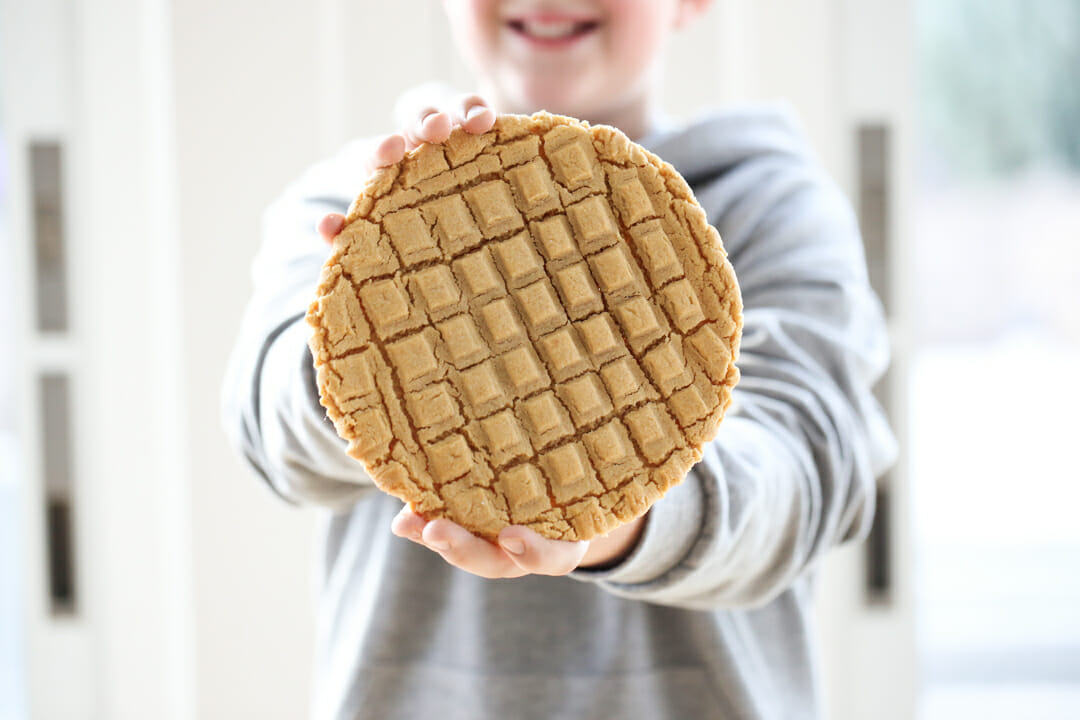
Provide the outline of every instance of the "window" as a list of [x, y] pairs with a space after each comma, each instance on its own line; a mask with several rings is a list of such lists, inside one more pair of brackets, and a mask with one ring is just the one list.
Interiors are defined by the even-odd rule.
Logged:
[[920, 145], [913, 299], [914, 347], [911, 382], [911, 463], [915, 525], [918, 647], [923, 686], [921, 717], [927, 720], [950, 718], [1080, 717], [1080, 528], [1080, 474], [1076, 469], [1080, 398], [1080, 138], [1080, 0], [920, 0], [919, 7]]

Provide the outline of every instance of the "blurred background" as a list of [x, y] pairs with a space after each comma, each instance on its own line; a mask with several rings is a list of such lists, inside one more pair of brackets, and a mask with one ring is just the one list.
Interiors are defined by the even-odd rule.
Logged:
[[[0, 0], [0, 309], [0, 634], [0, 720], [71, 718], [298, 718], [306, 715], [313, 630], [310, 514], [282, 504], [232, 455], [219, 429], [217, 400], [223, 368], [247, 295], [261, 209], [302, 169], [352, 137], [389, 131], [394, 101], [403, 90], [432, 79], [471, 89], [434, 0]], [[869, 542], [835, 552], [821, 568], [820, 613], [828, 705], [834, 719], [1080, 718], [1080, 474], [1076, 469], [1080, 364], [1080, 0], [718, 0], [672, 47], [665, 88], [668, 110], [685, 119], [707, 107], [783, 99], [796, 108], [823, 164], [846, 190], [861, 218], [871, 276], [888, 312], [895, 362], [878, 390], [902, 442], [902, 462], [879, 482], [879, 514]]]

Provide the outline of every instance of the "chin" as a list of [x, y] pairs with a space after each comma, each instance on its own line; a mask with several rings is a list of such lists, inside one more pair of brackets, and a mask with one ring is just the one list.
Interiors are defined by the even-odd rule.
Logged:
[[545, 110], [555, 114], [566, 115], [581, 119], [588, 119], [582, 116], [588, 113], [588, 107], [589, 103], [583, 102], [581, 89], [568, 84], [561, 84], [553, 83], [549, 78], [544, 81], [522, 87], [517, 97], [521, 100], [519, 104], [530, 112]]

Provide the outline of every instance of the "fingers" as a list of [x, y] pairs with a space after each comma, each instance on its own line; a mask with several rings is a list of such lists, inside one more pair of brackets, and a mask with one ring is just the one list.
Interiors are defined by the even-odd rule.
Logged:
[[412, 150], [423, 142], [436, 143], [441, 143], [446, 141], [453, 127], [453, 120], [449, 114], [436, 108], [426, 108], [420, 114], [416, 122], [404, 132], [407, 149]]
[[367, 159], [365, 169], [369, 175], [379, 168], [389, 166], [401, 160], [406, 153], [407, 139], [400, 133], [396, 133], [384, 137], [377, 141], [371, 154]]
[[411, 150], [423, 143], [444, 143], [455, 126], [460, 126], [470, 133], [477, 134], [489, 131], [493, 127], [496, 117], [495, 112], [481, 96], [474, 94], [462, 95], [449, 107], [428, 106], [419, 112], [414, 123], [403, 132], [407, 150]]
[[345, 222], [345, 216], [337, 213], [332, 213], [324, 216], [318, 222], [316, 228], [326, 243], [331, 244], [336, 236], [340, 233], [344, 226]]
[[[461, 126], [468, 132], [476, 134], [486, 132], [493, 127], [496, 117], [495, 112], [480, 95], [471, 94], [460, 96], [454, 103], [451, 110], [430, 106], [421, 110], [412, 126], [400, 132], [388, 135], [378, 140], [364, 163], [366, 174], [370, 175], [380, 168], [387, 167], [401, 161], [407, 153], [423, 143], [442, 143], [446, 141], [455, 126]], [[341, 230], [344, 224], [344, 217], [335, 214], [324, 217], [317, 225], [319, 233], [327, 243], [332, 243], [333, 239]]]
[[454, 114], [454, 122], [470, 133], [477, 134], [487, 132], [493, 127], [496, 117], [495, 112], [480, 95], [471, 94], [462, 96], [458, 99]]
[[437, 552], [449, 563], [461, 569], [476, 575], [490, 579], [519, 577], [527, 573], [520, 568], [497, 546], [483, 539], [473, 535], [457, 524], [445, 519], [438, 519], [428, 523], [425, 527], [422, 536], [424, 543]]
[[502, 550], [493, 544], [470, 533], [455, 523], [445, 519], [438, 519], [428, 522], [406, 505], [392, 521], [391, 529], [394, 534], [413, 541], [437, 553], [450, 564], [473, 574], [490, 579], [519, 577], [525, 575], [526, 571], [517, 566]]
[[589, 547], [589, 542], [564, 542], [544, 538], [529, 528], [518, 526], [506, 527], [498, 537], [498, 545], [474, 535], [450, 520], [438, 519], [428, 522], [406, 505], [392, 521], [391, 529], [394, 534], [420, 544], [439, 554], [451, 565], [484, 578], [512, 578], [530, 574], [557, 576], [567, 574], [580, 564]]
[[578, 566], [589, 547], [589, 542], [570, 542], [546, 539], [527, 527], [513, 526], [505, 529], [499, 534], [498, 541], [500, 546], [512, 560], [516, 566], [527, 573], [554, 576], [567, 574]]
[[409, 505], [405, 505], [391, 523], [391, 530], [395, 535], [423, 544], [422, 537], [422, 533], [426, 522], [423, 518], [412, 511]]

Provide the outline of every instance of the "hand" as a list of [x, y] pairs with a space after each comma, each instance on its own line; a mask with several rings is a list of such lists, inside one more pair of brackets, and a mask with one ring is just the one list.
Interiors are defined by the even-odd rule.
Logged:
[[406, 505], [392, 522], [391, 529], [394, 534], [420, 544], [439, 554], [451, 565], [484, 578], [512, 578], [532, 574], [557, 576], [566, 574], [579, 567], [603, 566], [617, 561], [626, 555], [636, 544], [643, 529], [645, 516], [624, 524], [607, 535], [590, 541], [569, 542], [548, 539], [523, 526], [512, 526], [502, 529], [495, 544], [473, 535], [459, 525], [447, 519], [426, 520]]
[[[369, 174], [382, 167], [386, 167], [400, 161], [407, 152], [425, 142], [438, 144], [446, 141], [454, 127], [459, 126], [473, 134], [480, 134], [489, 131], [495, 123], [495, 112], [485, 100], [476, 94], [460, 96], [450, 107], [429, 106], [420, 111], [416, 120], [411, 126], [381, 139], [375, 143], [371, 154], [366, 161], [365, 170]], [[325, 242], [331, 243], [344, 226], [345, 216], [337, 213], [332, 213], [321, 218], [316, 227]]]

